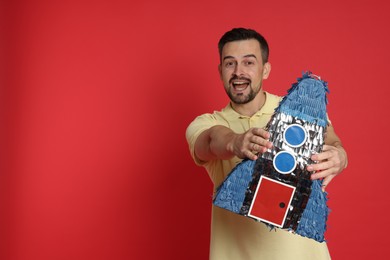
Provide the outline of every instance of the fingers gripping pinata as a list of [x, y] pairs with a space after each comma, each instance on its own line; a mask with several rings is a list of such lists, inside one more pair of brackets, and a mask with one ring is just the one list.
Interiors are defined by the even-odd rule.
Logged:
[[310, 159], [311, 155], [322, 151], [328, 121], [326, 111], [327, 99], [326, 95], [328, 91], [327, 83], [307, 71], [288, 91], [288, 94], [283, 98], [267, 125], [266, 129], [270, 134], [270, 141], [274, 144], [271, 148], [255, 161], [245, 160], [236, 166], [217, 190], [213, 200], [214, 205], [265, 223], [273, 227], [278, 227], [315, 240], [320, 242], [324, 241], [324, 233], [326, 229], [326, 223], [329, 210], [326, 204], [326, 193], [322, 192], [320, 180], [311, 181], [310, 177], [311, 173], [306, 170], [307, 165], [315, 163]]

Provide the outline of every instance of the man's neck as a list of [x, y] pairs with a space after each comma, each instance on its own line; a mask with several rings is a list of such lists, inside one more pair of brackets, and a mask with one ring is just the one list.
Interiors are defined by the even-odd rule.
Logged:
[[251, 117], [261, 109], [265, 103], [266, 99], [266, 95], [264, 91], [260, 89], [260, 91], [254, 99], [248, 103], [244, 104], [238, 104], [231, 102], [231, 105], [234, 110], [241, 115]]

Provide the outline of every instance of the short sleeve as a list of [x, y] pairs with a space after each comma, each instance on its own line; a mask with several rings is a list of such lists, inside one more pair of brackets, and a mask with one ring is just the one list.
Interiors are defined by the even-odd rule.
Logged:
[[190, 124], [187, 128], [186, 133], [186, 137], [189, 147], [191, 155], [197, 165], [204, 165], [206, 162], [203, 161], [198, 158], [195, 153], [195, 144], [197, 139], [202, 132], [212, 127], [213, 126], [217, 125], [217, 121], [215, 117], [211, 114], [204, 114], [200, 116], [199, 116], [193, 121]]

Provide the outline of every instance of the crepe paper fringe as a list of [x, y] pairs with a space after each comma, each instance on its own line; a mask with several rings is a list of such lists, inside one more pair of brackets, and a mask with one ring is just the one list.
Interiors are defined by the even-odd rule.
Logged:
[[226, 209], [235, 213], [239, 213], [242, 207], [245, 198], [249, 183], [251, 182], [254, 168], [256, 161], [250, 160], [244, 160], [235, 167], [227, 177], [223, 183], [219, 186], [215, 194], [213, 203], [217, 206]]
[[311, 187], [312, 189], [311, 194], [309, 198], [308, 203], [301, 217], [296, 233], [302, 236], [312, 238], [319, 242], [325, 242], [324, 234], [326, 230], [326, 224], [330, 210], [327, 206], [327, 193], [322, 191], [322, 180], [314, 180]]
[[328, 84], [314, 75], [309, 71], [303, 73], [302, 78], [298, 78], [296, 83], [292, 84], [292, 87], [288, 90], [288, 94], [282, 100], [275, 112], [281, 112], [304, 120], [325, 127], [328, 123], [326, 111], [326, 106], [328, 102], [326, 93], [329, 93]]

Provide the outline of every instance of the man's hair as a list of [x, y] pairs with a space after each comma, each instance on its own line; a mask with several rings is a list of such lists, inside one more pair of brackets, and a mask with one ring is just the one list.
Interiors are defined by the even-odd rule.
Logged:
[[269, 52], [269, 47], [267, 42], [265, 38], [260, 34], [254, 30], [250, 29], [242, 28], [234, 28], [223, 35], [219, 41], [218, 45], [220, 60], [221, 63], [222, 59], [222, 50], [226, 43], [236, 41], [254, 39], [258, 41], [260, 45], [261, 52], [263, 63], [264, 64], [269, 61], [268, 60]]

